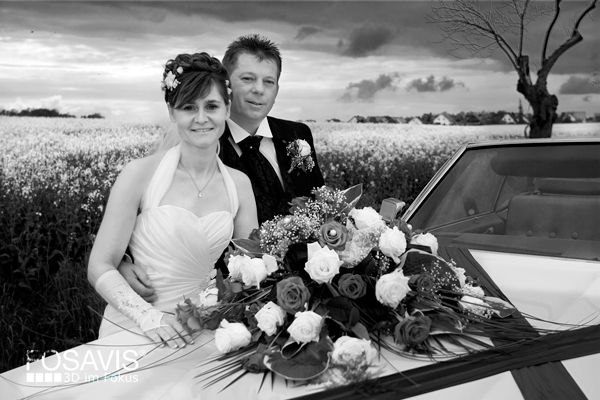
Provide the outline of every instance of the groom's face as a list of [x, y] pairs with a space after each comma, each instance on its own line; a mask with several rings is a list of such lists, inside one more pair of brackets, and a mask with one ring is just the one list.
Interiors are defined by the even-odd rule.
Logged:
[[231, 113], [231, 118], [237, 123], [247, 128], [243, 125], [257, 126], [268, 114], [272, 108], [278, 92], [278, 69], [277, 65], [274, 61], [266, 59], [260, 60], [254, 55], [246, 53], [242, 53], [238, 57], [234, 67], [230, 74], [230, 79], [232, 92]]

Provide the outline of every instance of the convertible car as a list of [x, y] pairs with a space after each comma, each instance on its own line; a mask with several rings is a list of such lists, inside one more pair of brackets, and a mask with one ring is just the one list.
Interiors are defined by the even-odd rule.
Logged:
[[362, 384], [332, 388], [291, 385], [280, 379], [262, 381], [262, 375], [247, 375], [240, 379], [209, 385], [201, 364], [213, 356], [215, 347], [209, 332], [201, 333], [193, 345], [174, 351], [149, 345], [144, 337], [124, 332], [83, 345], [4, 373], [0, 377], [1, 399], [32, 398], [74, 399], [79, 398], [209, 399], [217, 398], [396, 399], [600, 399], [598, 372], [600, 361], [600, 139], [552, 140], [497, 141], [464, 146], [444, 165], [402, 216], [413, 228], [431, 232], [438, 238], [440, 255], [466, 269], [490, 295], [501, 298], [515, 305], [520, 312], [515, 318], [524, 318], [540, 335], [538, 339], [448, 359], [429, 360], [405, 358], [382, 350], [380, 357], [382, 367], [375, 378]]

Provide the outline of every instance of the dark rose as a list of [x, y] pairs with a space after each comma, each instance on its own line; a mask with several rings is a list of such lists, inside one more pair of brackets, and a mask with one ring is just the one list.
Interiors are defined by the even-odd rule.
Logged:
[[326, 222], [321, 226], [320, 230], [319, 239], [319, 243], [323, 246], [327, 245], [330, 249], [335, 250], [344, 250], [348, 237], [348, 231], [345, 226], [336, 221], [331, 220]]
[[339, 279], [338, 284], [338, 289], [341, 295], [351, 299], [357, 299], [363, 297], [366, 293], [366, 284], [362, 277], [359, 275], [347, 273], [342, 275]]
[[420, 293], [430, 293], [434, 291], [435, 287], [435, 282], [432, 276], [426, 273], [411, 276], [408, 283], [410, 288]]
[[425, 315], [421, 315], [416, 317], [408, 317], [397, 324], [394, 330], [394, 337], [397, 344], [405, 344], [407, 348], [411, 348], [416, 347], [425, 341], [429, 335], [431, 327], [431, 319]]
[[305, 305], [310, 297], [310, 293], [304, 284], [301, 278], [297, 276], [293, 276], [280, 281], [277, 284], [277, 304], [288, 312], [294, 314], [299, 311], [303, 311], [305, 309]]

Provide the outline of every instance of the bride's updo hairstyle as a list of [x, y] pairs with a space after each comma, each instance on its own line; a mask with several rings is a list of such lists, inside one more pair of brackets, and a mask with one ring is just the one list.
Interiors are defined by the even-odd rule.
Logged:
[[164, 92], [165, 102], [172, 108], [177, 109], [186, 104], [192, 103], [198, 98], [205, 97], [209, 92], [214, 84], [221, 94], [225, 104], [229, 104], [230, 100], [229, 78], [226, 70], [219, 60], [204, 52], [192, 54], [179, 54], [173, 59], [167, 61], [163, 74], [162, 88]]

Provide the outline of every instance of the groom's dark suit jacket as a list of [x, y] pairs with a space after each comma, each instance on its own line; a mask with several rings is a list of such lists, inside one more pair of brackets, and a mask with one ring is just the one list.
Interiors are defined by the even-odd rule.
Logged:
[[[288, 210], [287, 203], [295, 197], [304, 196], [310, 196], [312, 188], [321, 186], [325, 183], [318, 164], [314, 148], [313, 139], [311, 132], [308, 126], [302, 123], [267, 117], [270, 129], [273, 136], [273, 141], [276, 152], [277, 160], [284, 185], [285, 194], [279, 201], [281, 206], [278, 209]], [[297, 139], [302, 139], [309, 143], [312, 151], [312, 157], [315, 164], [313, 169], [309, 172], [305, 172], [297, 168], [290, 172], [291, 159], [287, 154], [286, 148], [288, 144]], [[225, 164], [233, 168], [244, 171], [243, 165], [235, 149], [230, 142], [231, 133], [227, 125], [220, 141], [220, 157]], [[255, 198], [258, 205], [260, 201], [260, 193], [255, 193]], [[273, 214], [269, 219], [275, 216]]]

